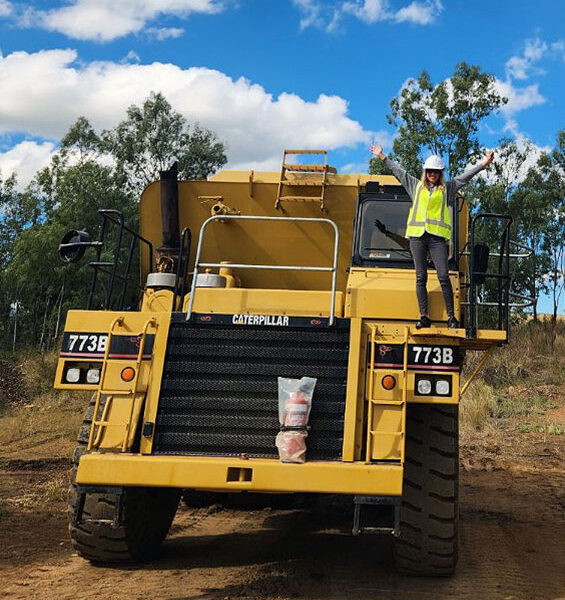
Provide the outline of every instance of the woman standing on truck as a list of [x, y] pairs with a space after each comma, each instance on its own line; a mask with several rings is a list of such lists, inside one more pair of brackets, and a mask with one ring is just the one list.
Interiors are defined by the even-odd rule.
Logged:
[[371, 149], [373, 155], [380, 158], [402, 184], [412, 201], [412, 206], [409, 213], [405, 235], [408, 239], [416, 271], [416, 292], [420, 314], [420, 318], [415, 325], [418, 329], [432, 326], [428, 313], [427, 290], [427, 255], [429, 250], [440, 283], [448, 316], [448, 328], [459, 328], [459, 323], [454, 314], [453, 292], [448, 271], [448, 252], [447, 243], [451, 236], [451, 218], [449, 207], [454, 206], [457, 191], [471, 180], [473, 176], [490, 165], [494, 158], [494, 152], [490, 151], [481, 163], [449, 181], [444, 180], [444, 162], [438, 155], [432, 155], [426, 159], [421, 179], [408, 174], [402, 167], [384, 154], [381, 146], [373, 145]]

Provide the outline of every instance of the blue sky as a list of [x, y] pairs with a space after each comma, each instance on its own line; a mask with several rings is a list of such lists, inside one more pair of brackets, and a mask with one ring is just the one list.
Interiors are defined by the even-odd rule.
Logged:
[[85, 0], [20, 2], [16, 0], [0, 0], [0, 171], [3, 177], [16, 170], [23, 186], [38, 168], [46, 164], [61, 137], [78, 116], [85, 115], [99, 130], [119, 123], [128, 104], [141, 102], [151, 90], [163, 92], [177, 110], [193, 121], [215, 130], [228, 145], [229, 167], [278, 170], [283, 148], [302, 147], [330, 149], [330, 162], [342, 171], [366, 172], [369, 140], [373, 137], [389, 148], [395, 131], [385, 120], [389, 102], [406, 80], [426, 68], [436, 83], [450, 76], [459, 60], [476, 64], [495, 75], [499, 90], [510, 98], [505, 110], [485, 123], [479, 135], [484, 146], [494, 146], [502, 135], [531, 140], [537, 151], [552, 148], [557, 131], [565, 126], [565, 4], [562, 0], [478, 2], [435, 0]]

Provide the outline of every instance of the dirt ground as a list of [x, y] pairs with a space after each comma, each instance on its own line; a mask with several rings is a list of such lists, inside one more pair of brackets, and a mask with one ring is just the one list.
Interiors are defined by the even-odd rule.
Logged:
[[392, 569], [390, 538], [351, 535], [351, 500], [326, 496], [299, 508], [283, 509], [268, 506], [250, 511], [216, 505], [195, 510], [181, 505], [160, 557], [144, 565], [114, 568], [92, 566], [74, 553], [67, 534], [67, 516], [62, 490], [69, 466], [67, 459], [3, 460], [0, 471], [0, 597], [12, 599], [72, 600], [155, 599], [318, 599], [468, 599], [534, 599], [555, 600], [565, 597], [565, 478], [562, 436], [529, 435], [519, 449], [506, 437], [495, 442], [489, 437], [467, 440], [462, 448], [460, 561], [456, 576], [449, 579], [417, 579], [400, 575]]

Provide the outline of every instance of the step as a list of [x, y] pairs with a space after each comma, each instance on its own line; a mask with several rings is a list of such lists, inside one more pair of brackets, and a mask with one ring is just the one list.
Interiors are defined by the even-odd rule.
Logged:
[[282, 164], [283, 168], [288, 171], [304, 172], [321, 173], [325, 172], [335, 174], [337, 173], [337, 169], [334, 167], [319, 165], [304, 165]]
[[281, 180], [281, 184], [288, 186], [301, 187], [320, 187], [324, 185], [324, 183], [322, 180], [318, 181], [306, 180], [307, 179], [302, 180]]
[[282, 196], [277, 200], [284, 202], [323, 202], [323, 197], [308, 196]]

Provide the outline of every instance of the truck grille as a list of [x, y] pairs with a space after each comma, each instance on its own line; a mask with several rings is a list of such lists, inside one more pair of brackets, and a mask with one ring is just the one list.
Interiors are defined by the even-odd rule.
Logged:
[[177, 321], [171, 324], [162, 380], [153, 451], [159, 454], [234, 456], [245, 454], [252, 457], [278, 457], [274, 441], [279, 430], [277, 376], [297, 378], [304, 376], [317, 377], [310, 419], [311, 429], [307, 438], [308, 460], [341, 460], [349, 339], [349, 322], [340, 319], [336, 327], [322, 329], [203, 325]]

